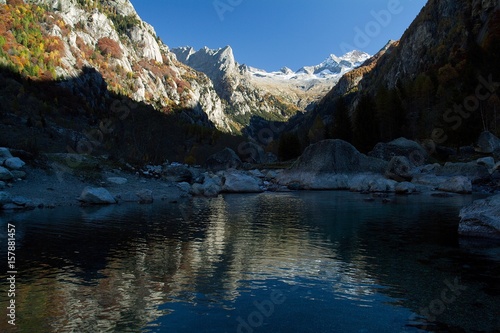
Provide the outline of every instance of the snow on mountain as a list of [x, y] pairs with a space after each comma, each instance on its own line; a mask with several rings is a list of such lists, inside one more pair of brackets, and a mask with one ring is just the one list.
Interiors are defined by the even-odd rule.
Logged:
[[320, 64], [315, 66], [305, 66], [294, 72], [290, 69], [285, 67], [278, 71], [272, 72], [268, 72], [264, 70], [248, 66], [244, 66], [244, 70], [249, 77], [254, 86], [258, 87], [276, 95], [286, 96], [298, 106], [303, 109], [308, 110], [312, 109], [316, 103], [321, 99], [337, 84], [344, 74], [360, 66], [371, 57], [369, 54], [359, 51], [352, 51], [340, 57], [332, 54], [324, 61]]
[[295, 72], [286, 67], [283, 68], [279, 71], [269, 72], [251, 67], [246, 67], [249, 73], [256, 78], [268, 78], [280, 80], [294, 80], [298, 81], [323, 79], [330, 80], [338, 80], [341, 76], [360, 65], [371, 57], [369, 54], [354, 50], [340, 57], [332, 54], [324, 61], [318, 65], [314, 66], [306, 66], [301, 68]]

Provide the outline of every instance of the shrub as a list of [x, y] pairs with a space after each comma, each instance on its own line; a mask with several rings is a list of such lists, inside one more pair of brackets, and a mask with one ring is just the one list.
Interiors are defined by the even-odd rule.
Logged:
[[98, 40], [98, 47], [101, 52], [104, 56], [110, 56], [118, 59], [122, 57], [123, 53], [118, 43], [115, 41], [107, 37], [105, 37]]

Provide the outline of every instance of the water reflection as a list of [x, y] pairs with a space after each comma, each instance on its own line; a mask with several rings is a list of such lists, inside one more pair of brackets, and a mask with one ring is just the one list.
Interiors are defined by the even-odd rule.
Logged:
[[[226, 196], [180, 203], [43, 211], [1, 216], [1, 229], [8, 222], [17, 224], [19, 280], [17, 288], [18, 319], [16, 332], [138, 332], [142, 330], [160, 332], [235, 332], [239, 329], [266, 332], [292, 331], [311, 332], [358, 332], [369, 328], [369, 332], [416, 331], [410, 324], [429, 329], [457, 326], [467, 330], [490, 330], [500, 327], [497, 317], [499, 306], [498, 292], [500, 263], [498, 257], [488, 257], [460, 248], [456, 231], [458, 209], [472, 200], [469, 196], [441, 199], [422, 196], [399, 198], [392, 204], [364, 203], [360, 194], [331, 192]], [[468, 289], [431, 323], [420, 312], [441, 294], [445, 281], [453, 281], [458, 276]], [[256, 305], [269, 299], [277, 289], [287, 301], [273, 307], [273, 313], [259, 325], [244, 327], [238, 319], [247, 320], [256, 310]], [[0, 294], [0, 306], [7, 304], [6, 294]], [[2, 320], [0, 332], [11, 328]], [[492, 245], [493, 253], [498, 246]]]

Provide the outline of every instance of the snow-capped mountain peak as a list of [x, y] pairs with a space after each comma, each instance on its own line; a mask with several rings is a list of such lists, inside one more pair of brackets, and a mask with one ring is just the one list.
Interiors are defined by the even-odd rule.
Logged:
[[295, 80], [323, 80], [334, 81], [340, 79], [340, 77], [349, 71], [359, 66], [371, 57], [369, 54], [360, 51], [354, 50], [340, 57], [333, 54], [329, 55], [328, 58], [318, 65], [312, 66], [305, 66], [294, 72], [286, 66], [279, 71], [269, 73], [263, 70], [251, 67], [247, 67], [247, 71], [255, 78], [261, 78]]
[[320, 64], [315, 66], [307, 66], [302, 68], [297, 71], [297, 74], [306, 74], [318, 76], [318, 78], [325, 78], [326, 76], [337, 75], [343, 75], [348, 71], [352, 69], [361, 65], [362, 63], [370, 58], [369, 54], [359, 51], [354, 50], [346, 54], [341, 57], [332, 54], [324, 61]]

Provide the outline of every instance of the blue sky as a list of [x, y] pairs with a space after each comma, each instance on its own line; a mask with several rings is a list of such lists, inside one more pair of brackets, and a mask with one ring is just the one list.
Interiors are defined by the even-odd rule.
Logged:
[[404, 32], [425, 4], [427, 0], [347, 0], [341, 1], [327, 0], [131, 0], [142, 19], [154, 26], [157, 33], [169, 47], [190, 46], [198, 49], [204, 46], [211, 48], [219, 48], [230, 44], [238, 62], [270, 71], [286, 66], [296, 70], [303, 66], [319, 64], [332, 53], [341, 55], [353, 48], [373, 54], [379, 50], [391, 39], [399, 39]]

